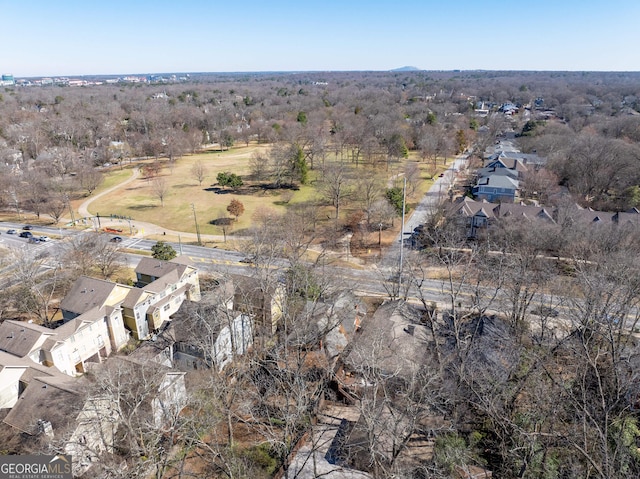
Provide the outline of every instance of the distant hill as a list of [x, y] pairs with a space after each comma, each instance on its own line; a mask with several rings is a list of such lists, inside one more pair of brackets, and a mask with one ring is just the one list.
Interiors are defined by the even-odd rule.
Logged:
[[399, 68], [389, 70], [393, 72], [414, 71], [420, 71], [420, 69], [414, 66], [404, 66]]

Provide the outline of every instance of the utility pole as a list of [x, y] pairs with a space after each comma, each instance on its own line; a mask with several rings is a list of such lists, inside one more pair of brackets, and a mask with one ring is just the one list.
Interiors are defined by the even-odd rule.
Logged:
[[196, 229], [197, 239], [198, 245], [201, 246], [202, 245], [201, 240], [200, 231], [197, 219], [195, 207], [193, 203], [191, 204], [194, 216], [195, 225]]

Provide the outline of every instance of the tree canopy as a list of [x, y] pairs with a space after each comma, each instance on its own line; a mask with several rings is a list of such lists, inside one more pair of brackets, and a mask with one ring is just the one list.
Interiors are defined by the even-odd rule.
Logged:
[[176, 258], [177, 254], [174, 248], [169, 244], [163, 241], [158, 241], [151, 249], [153, 258], [167, 261]]
[[217, 174], [217, 181], [220, 186], [225, 187], [229, 187], [233, 189], [236, 189], [243, 185], [243, 181], [241, 177], [234, 173], [226, 172], [222, 172]]

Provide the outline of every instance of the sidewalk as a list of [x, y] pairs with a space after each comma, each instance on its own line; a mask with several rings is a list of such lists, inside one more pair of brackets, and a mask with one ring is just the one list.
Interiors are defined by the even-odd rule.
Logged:
[[[195, 242], [199, 239], [197, 233], [181, 232], [164, 228], [158, 225], [142, 221], [120, 219], [100, 216], [99, 220], [90, 213], [88, 209], [89, 205], [96, 200], [104, 196], [124, 187], [139, 178], [140, 174], [139, 167], [134, 167], [130, 178], [100, 193], [85, 200], [78, 208], [78, 212], [81, 218], [90, 219], [91, 223], [85, 224], [89, 227], [93, 227], [97, 229], [103, 229], [106, 227], [122, 230], [122, 235], [125, 235], [138, 238], [144, 238], [150, 236], [167, 236], [167, 241], [175, 242], [183, 240], [190, 242]], [[224, 242], [224, 235], [208, 235], [200, 234], [201, 242], [216, 242], [220, 243]], [[71, 219], [65, 218], [60, 221], [71, 223]]]

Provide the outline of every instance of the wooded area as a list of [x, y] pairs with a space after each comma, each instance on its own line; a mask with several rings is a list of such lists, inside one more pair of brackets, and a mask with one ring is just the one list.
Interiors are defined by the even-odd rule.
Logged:
[[[71, 199], [94, 192], [105, 168], [121, 168], [142, 157], [169, 165], [206, 146], [226, 151], [237, 143], [269, 146], [252, 159], [247, 179], [284, 192], [311, 183], [321, 200], [284, 204], [284, 215], [263, 208], [253, 213], [243, 249], [252, 262], [251, 287], [225, 273], [202, 277], [202, 302], [186, 304], [173, 321], [182, 345], [203, 361], [186, 375], [188, 397], [182, 413], [173, 411], [161, 429], [142, 410], [162, 382], [155, 366], [143, 372], [114, 365], [87, 379], [88, 394], [111, 399], [123, 424], [114, 432], [119, 447], [101, 455], [87, 477], [312, 477], [362, 471], [364, 478], [467, 478], [480, 468], [502, 478], [626, 478], [640, 475], [639, 372], [640, 222], [614, 223], [583, 221], [577, 211], [629, 212], [640, 206], [640, 73], [503, 72], [346, 72], [337, 73], [194, 75], [188, 84], [10, 87], [0, 94], [0, 207], [8, 213], [30, 211], [57, 220], [69, 210]], [[388, 301], [353, 295], [358, 286], [327, 267], [322, 254], [312, 263], [304, 254], [315, 240], [329, 242], [361, 230], [376, 234], [402, 214], [394, 179], [406, 177], [409, 190], [456, 155], [467, 151], [470, 163], [480, 166], [488, 148], [509, 133], [524, 153], [535, 153], [547, 162], [524, 179], [522, 201], [554, 209], [553, 221], [512, 215], [496, 220], [483, 238], [470, 238], [445, 195], [420, 232], [419, 247], [407, 251], [400, 277], [379, 279], [390, 285]], [[14, 279], [19, 286], [2, 293], [2, 319], [18, 313], [49, 323], [51, 302], [81, 274], [117, 277], [118, 247], [96, 234], [71, 241], [57, 267], [38, 277], [44, 258], [17, 258]], [[258, 317], [253, 344], [247, 351], [230, 335], [232, 353], [221, 366], [213, 342], [224, 327], [232, 328], [237, 315], [226, 307], [234, 293], [243, 313]], [[54, 440], [13, 441], [0, 446], [2, 452], [59, 450], [69, 438], [62, 435]], [[335, 427], [340, 433], [323, 443], [323, 410], [346, 407], [357, 418]], [[220, 189], [243, 187], [243, 178], [227, 170], [217, 175]], [[197, 162], [190, 170], [199, 186], [216, 165]], [[235, 198], [224, 206], [237, 222], [246, 208]], [[436, 305], [428, 288], [436, 278], [447, 301]], [[328, 227], [319, 229], [318, 207], [329, 209]], [[156, 183], [157, 202], [164, 204], [165, 188]], [[340, 472], [320, 472], [323, 460]], [[427, 444], [425, 455], [414, 452], [417, 443]], [[244, 284], [231, 294], [228, 283]]]

